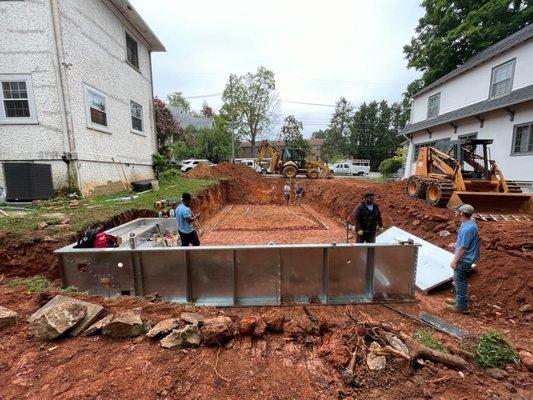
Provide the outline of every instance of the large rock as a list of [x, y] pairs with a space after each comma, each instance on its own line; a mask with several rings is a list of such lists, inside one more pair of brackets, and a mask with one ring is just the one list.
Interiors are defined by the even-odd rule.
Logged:
[[197, 325], [188, 325], [184, 328], [179, 330], [174, 329], [171, 333], [163, 338], [160, 343], [163, 348], [174, 349], [188, 347], [195, 347], [199, 346], [201, 342], [201, 338], [200, 331]]
[[522, 350], [518, 353], [523, 363], [528, 369], [529, 371], [533, 371], [533, 354], [526, 350]]
[[262, 318], [266, 323], [269, 330], [273, 332], [283, 332], [283, 326], [286, 320], [285, 315], [282, 310], [278, 309], [272, 309], [264, 314], [263, 314]]
[[178, 327], [180, 320], [176, 318], [172, 318], [170, 319], [166, 319], [158, 323], [147, 332], [147, 337], [153, 338], [164, 335], [170, 332], [174, 329]]
[[129, 310], [118, 315], [109, 322], [102, 326], [102, 334], [115, 338], [119, 338], [136, 337], [143, 331], [143, 323], [139, 312]]
[[397, 336], [387, 332], [386, 337], [387, 341], [394, 349], [403, 353], [407, 355], [409, 355], [409, 351], [407, 347], [402, 340], [397, 337]]
[[115, 318], [115, 314], [111, 314], [107, 316], [96, 322], [88, 328], [83, 332], [82, 336], [87, 336], [95, 334], [99, 332], [101, 332], [102, 328], [109, 323]]
[[36, 338], [42, 340], [52, 340], [62, 335], [82, 321], [86, 314], [86, 306], [75, 302], [63, 302], [47, 309], [45, 312], [31, 321], [30, 325]]
[[2, 328], [6, 327], [15, 323], [18, 317], [18, 315], [16, 312], [2, 306], [0, 306], [0, 328]]
[[312, 321], [308, 316], [304, 315], [295, 317], [284, 323], [283, 328], [285, 335], [291, 337], [295, 337], [313, 335], [318, 335], [320, 332], [320, 326], [318, 322]]
[[381, 350], [381, 346], [376, 342], [372, 342], [369, 347], [369, 351], [367, 355], [366, 361], [367, 365], [370, 370], [380, 370], [384, 368], [386, 364], [386, 360], [385, 356], [377, 355], [373, 352]]
[[187, 323], [199, 326], [202, 326], [206, 318], [199, 314], [195, 313], [187, 312], [183, 312], [185, 313], [181, 313], [180, 318]]
[[236, 335], [236, 328], [230, 317], [224, 316], [218, 316], [218, 317], [206, 319], [201, 329], [201, 334], [205, 345], [218, 345], [223, 344], [232, 338]]
[[265, 321], [259, 316], [250, 316], [250, 315], [242, 318], [239, 323], [239, 333], [244, 336], [248, 335], [252, 335], [258, 337], [262, 336], [267, 330], [267, 325]]
[[77, 336], [82, 333], [95, 322], [104, 310], [102, 306], [90, 303], [69, 297], [60, 295], [57, 295], [33, 314], [26, 320], [30, 323], [40, 317], [50, 309], [62, 304], [66, 303], [79, 304], [85, 306], [86, 310], [84, 318], [72, 329], [67, 333], [72, 336]]

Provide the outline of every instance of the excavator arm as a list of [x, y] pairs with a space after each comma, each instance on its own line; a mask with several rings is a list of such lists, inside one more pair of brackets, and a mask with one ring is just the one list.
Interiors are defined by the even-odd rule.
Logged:
[[281, 156], [280, 152], [271, 144], [267, 140], [263, 141], [256, 161], [255, 161], [258, 166], [262, 167], [262, 161], [270, 155], [271, 161], [271, 165], [270, 167], [271, 173], [279, 173], [278, 169], [279, 163]]

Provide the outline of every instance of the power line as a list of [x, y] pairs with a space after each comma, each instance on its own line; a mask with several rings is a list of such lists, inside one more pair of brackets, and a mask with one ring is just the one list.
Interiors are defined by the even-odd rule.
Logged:
[[327, 107], [331, 107], [335, 108], [336, 107], [335, 105], [318, 103], [313, 103], [298, 101], [285, 100], [281, 100], [282, 102], [296, 104], [307, 105], [314, 106]]

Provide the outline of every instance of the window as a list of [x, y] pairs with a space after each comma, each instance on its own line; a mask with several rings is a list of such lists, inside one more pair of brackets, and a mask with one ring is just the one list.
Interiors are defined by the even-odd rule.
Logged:
[[490, 97], [498, 96], [507, 93], [511, 91], [513, 82], [515, 63], [514, 59], [495, 67], [492, 70]]
[[109, 132], [108, 115], [108, 99], [106, 94], [85, 84], [84, 88], [85, 92], [86, 114], [88, 127], [107, 132]]
[[7, 124], [18, 124], [37, 123], [36, 112], [31, 79], [31, 75], [0, 75], [1, 88], [0, 89], [0, 99], [1, 103], [0, 110], [0, 123]]
[[514, 127], [514, 131], [512, 149], [512, 154], [529, 154], [533, 153], [533, 122], [527, 124], [517, 125]]
[[133, 37], [126, 32], [125, 34], [126, 36], [126, 59], [128, 63], [132, 66], [137, 69], [139, 69], [138, 48], [138, 44]]
[[130, 99], [131, 126], [131, 128], [134, 132], [141, 133], [143, 132], [143, 123], [142, 106]]
[[440, 104], [440, 93], [436, 93], [438, 94], [433, 95], [428, 98], [428, 103], [427, 118], [431, 118], [436, 116], [439, 114]]

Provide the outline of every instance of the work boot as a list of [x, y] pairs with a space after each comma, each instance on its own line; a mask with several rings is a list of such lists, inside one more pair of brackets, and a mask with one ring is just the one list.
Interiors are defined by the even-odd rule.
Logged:
[[455, 298], [446, 298], [445, 301], [446, 304], [451, 305], [455, 305]]
[[454, 305], [451, 305], [446, 307], [446, 310], [451, 312], [468, 315], [470, 314], [470, 310], [467, 308], [459, 308]]

